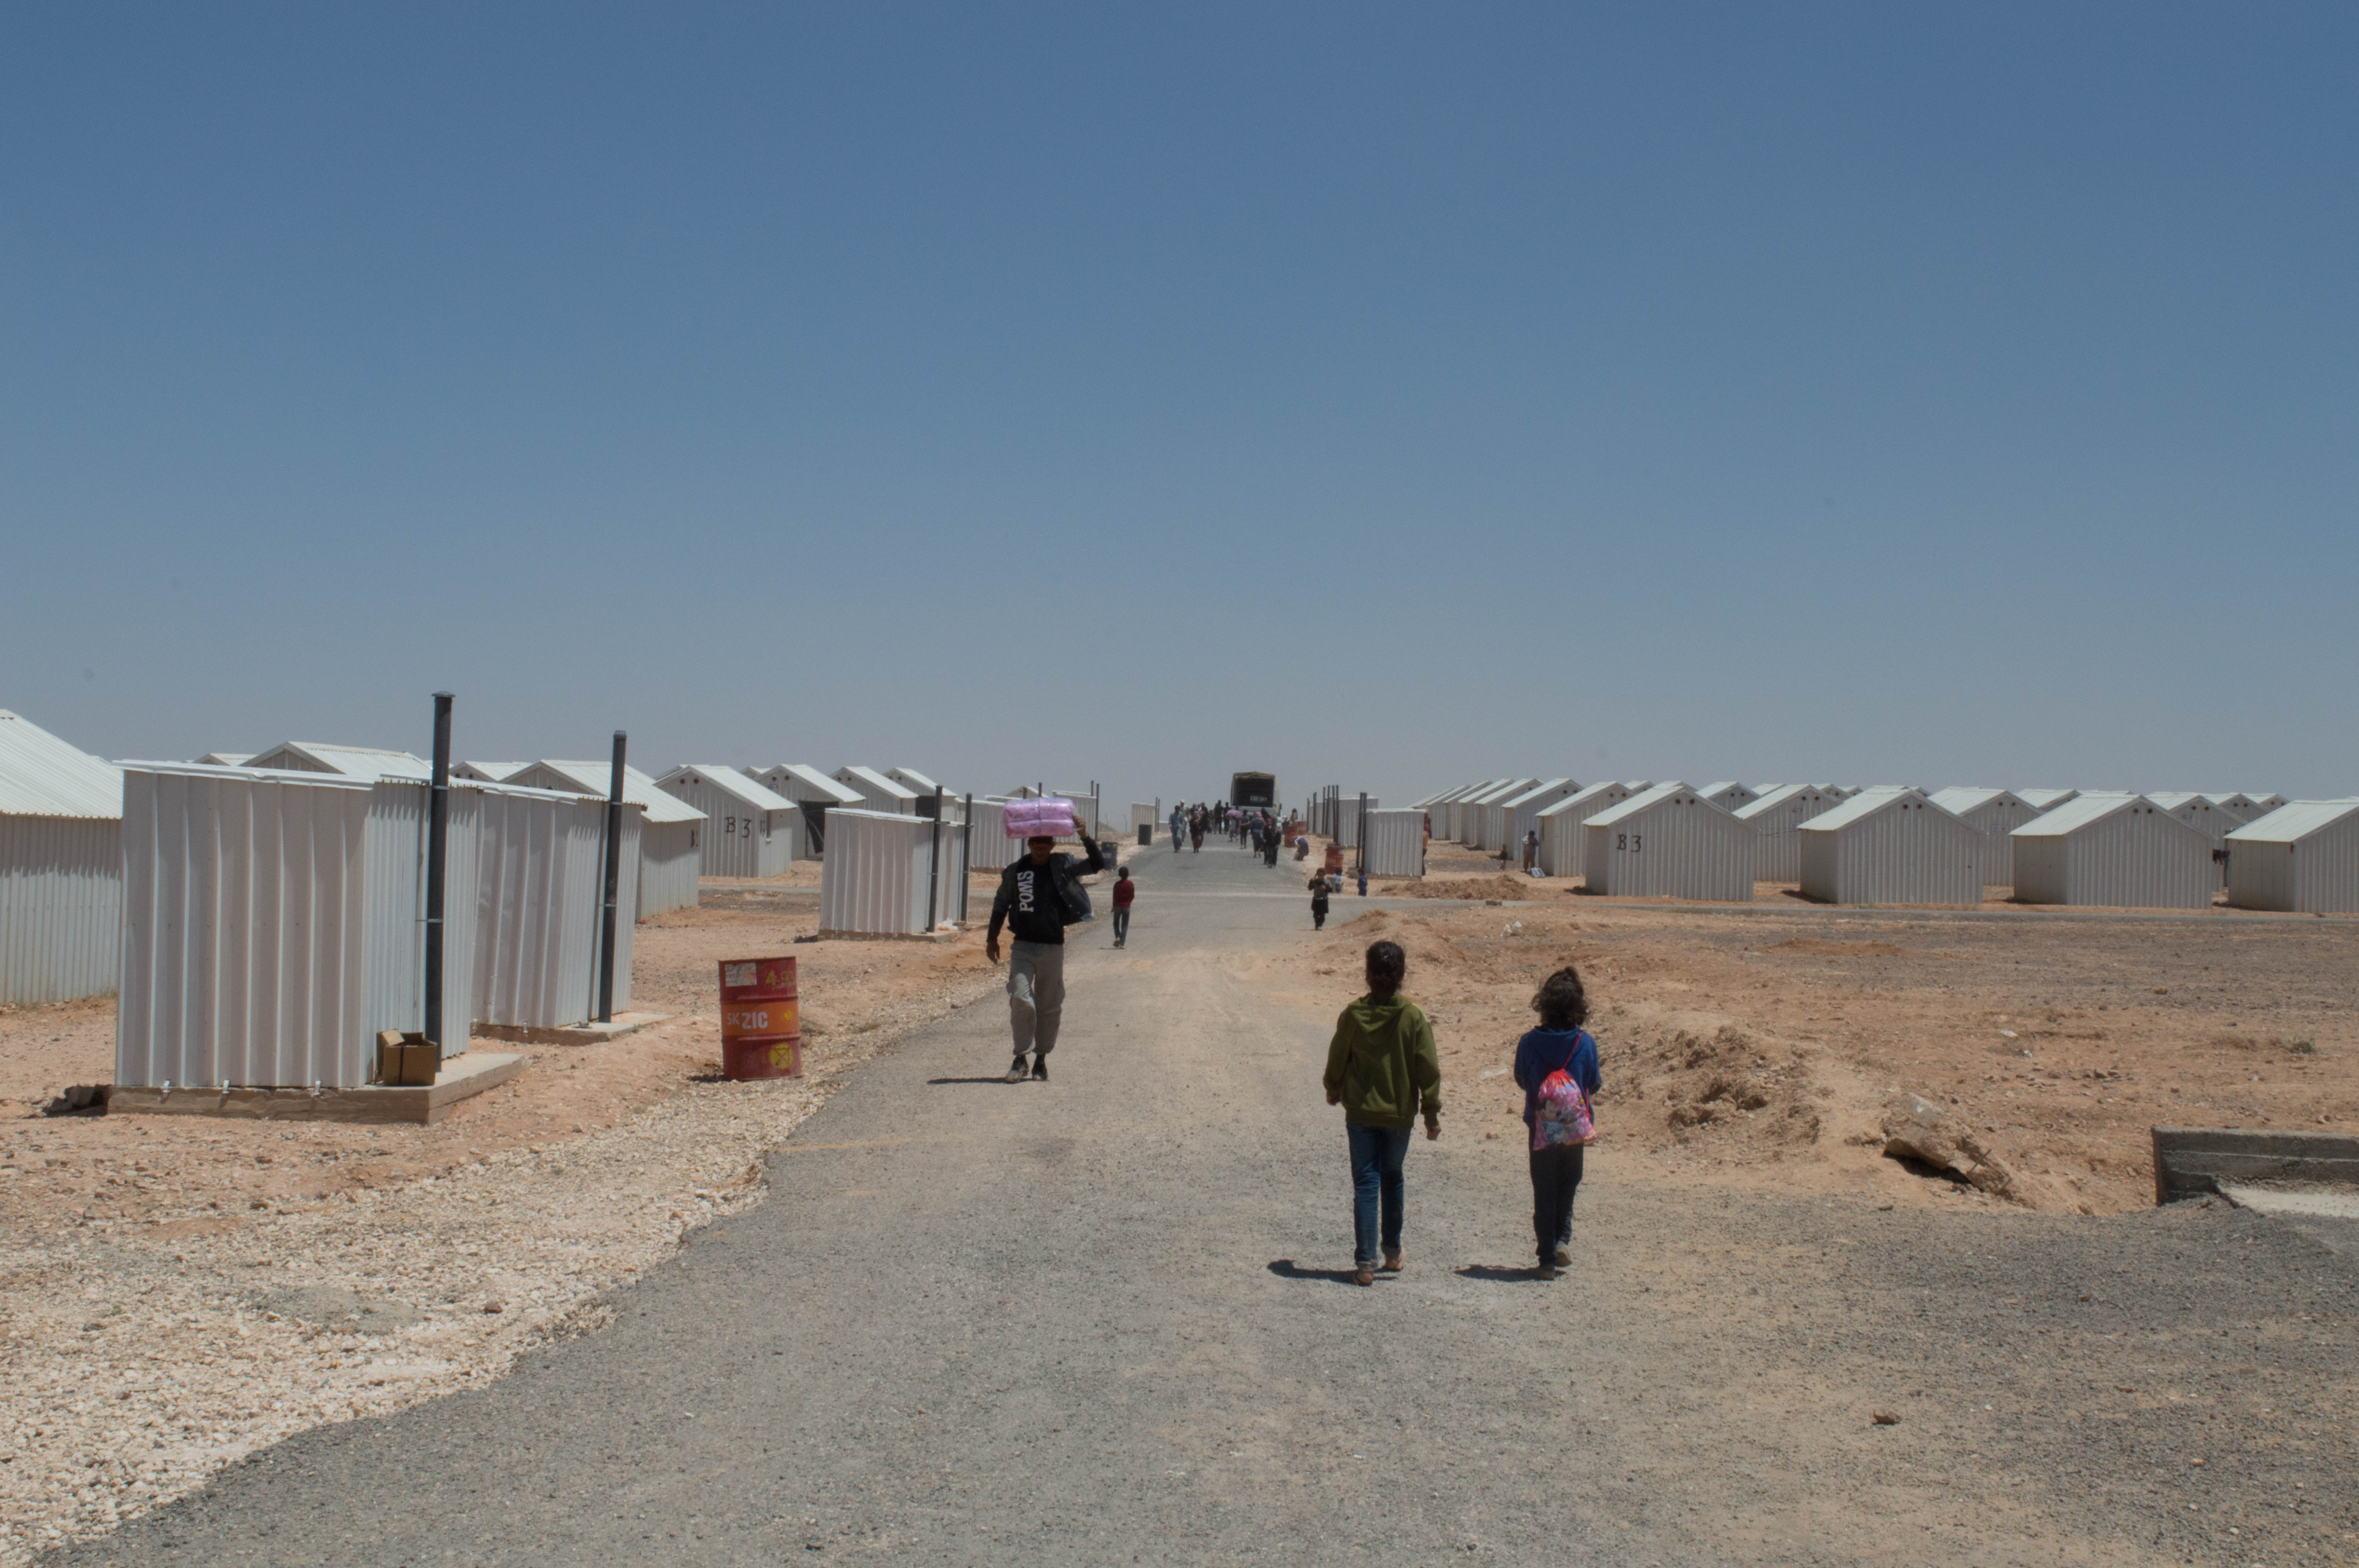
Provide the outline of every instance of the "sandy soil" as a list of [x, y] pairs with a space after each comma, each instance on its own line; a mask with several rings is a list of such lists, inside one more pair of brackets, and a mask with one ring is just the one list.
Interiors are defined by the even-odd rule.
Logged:
[[1894, 1202], [1990, 1205], [1983, 1194], [1915, 1175], [1880, 1154], [1882, 1109], [1896, 1091], [1925, 1095], [1952, 1108], [2025, 1177], [2030, 1207], [2107, 1214], [2152, 1205], [2149, 1129], [2157, 1124], [2359, 1128], [2359, 926], [2339, 922], [1987, 920], [1796, 914], [1772, 920], [1595, 901], [1361, 914], [1348, 896], [1336, 903], [1332, 956], [1312, 960], [1317, 974], [1348, 972], [1366, 942], [1389, 936], [1409, 952], [1409, 990], [1433, 1015], [1456, 1098], [1512, 1138], [1521, 1100], [1507, 1072], [1538, 980], [1562, 964], [1577, 965], [1588, 984], [1607, 1083], [1599, 1109], [1605, 1134], [1668, 1179], [1879, 1194]]
[[[757, 1198], [758, 1159], [814, 1109], [851, 1069], [909, 1031], [998, 986], [976, 930], [948, 943], [817, 942], [817, 868], [800, 867], [780, 878], [711, 884], [702, 905], [644, 924], [636, 941], [635, 1006], [674, 1015], [664, 1025], [597, 1047], [482, 1047], [528, 1053], [527, 1071], [429, 1129], [228, 1123], [200, 1118], [42, 1114], [68, 1086], [110, 1079], [115, 1011], [111, 1000], [0, 1012], [0, 1563], [19, 1564], [42, 1544], [93, 1532], [195, 1487], [222, 1465], [303, 1427], [393, 1409], [494, 1376], [536, 1343], [590, 1325], [588, 1303], [672, 1253], [684, 1231]], [[720, 959], [784, 952], [799, 958], [807, 1077], [763, 1084], [719, 1081], [715, 965]], [[996, 879], [975, 879], [978, 924]]]

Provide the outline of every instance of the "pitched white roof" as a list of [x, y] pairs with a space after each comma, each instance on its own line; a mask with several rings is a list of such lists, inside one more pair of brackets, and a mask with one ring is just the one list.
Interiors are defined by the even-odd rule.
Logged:
[[1824, 785], [1799, 784], [1767, 785], [1756, 798], [1736, 808], [1733, 815], [1748, 822], [1769, 814], [1799, 795], [1811, 794], [1828, 795], [1832, 794]]
[[[2133, 793], [2118, 791], [2081, 792], [2076, 797], [2014, 828], [2013, 837], [2060, 837], [2090, 825], [2145, 798]], [[2169, 819], [2180, 822], [2174, 816]]]
[[2278, 807], [2226, 835], [2227, 840], [2240, 844], [2265, 843], [2292, 843], [2359, 812], [2359, 798], [2335, 801], [2296, 801]]
[[897, 767], [886, 771], [886, 776], [915, 791], [921, 795], [930, 795], [941, 787], [937, 781], [912, 769]]
[[200, 765], [238, 766], [246, 762], [254, 753], [234, 753], [223, 752], [212, 752], [194, 761]]
[[451, 773], [454, 778], [468, 778], [482, 782], [499, 783], [531, 765], [527, 762], [511, 761], [485, 762], [467, 761], [452, 765]]
[[1935, 792], [1929, 797], [1933, 804], [1961, 816], [2005, 798], [2030, 808], [2030, 803], [2021, 796], [2003, 788], [1978, 786], [1951, 786]]
[[0, 814], [111, 819], [122, 817], [122, 770], [113, 763], [83, 752], [15, 713], [0, 709]]
[[2036, 811], [2046, 812], [2076, 797], [2080, 792], [2067, 788], [2043, 788], [2020, 789], [2014, 793]]
[[[517, 769], [508, 777], [515, 782], [540, 788], [606, 797], [611, 783], [611, 762], [543, 760]], [[624, 801], [641, 806], [649, 823], [701, 821], [705, 814], [669, 793], [658, 788], [652, 776], [626, 765], [625, 771]]]
[[[1683, 784], [1674, 781], [1652, 786], [1586, 819], [1586, 827], [1608, 826], [1638, 815], [1682, 793], [1697, 794]], [[1698, 794], [1699, 802], [1715, 810], [1724, 809]]]
[[[872, 791], [887, 798], [916, 800], [918, 792], [866, 766], [848, 765], [838, 771], [836, 777], [839, 782], [858, 782], [853, 785], [865, 795]], [[846, 774], [853, 776], [850, 781], [845, 778]]]
[[1561, 800], [1541, 809], [1537, 815], [1540, 817], [1547, 817], [1575, 809], [1593, 802], [1603, 794], [1625, 792], [1626, 786], [1613, 781], [1604, 781], [1585, 787]]
[[[654, 782], [659, 786], [676, 778], [688, 777], [701, 781], [730, 795], [753, 809], [770, 811], [788, 811], [799, 809], [796, 803], [780, 796], [738, 769], [720, 764], [684, 764], [671, 770]], [[603, 794], [603, 784], [597, 793]]]
[[[257, 753], [242, 766], [268, 767], [277, 765], [277, 760], [290, 755], [306, 760], [319, 770], [372, 782], [385, 777], [430, 782], [431, 764], [404, 751], [289, 741]], [[291, 771], [305, 771], [299, 765]]]
[[833, 803], [848, 806], [858, 805], [864, 798], [858, 793], [808, 764], [783, 763], [762, 771], [758, 777], [783, 795], [787, 793], [784, 784], [787, 780], [811, 792], [810, 795], [798, 798]]
[[1538, 785], [1499, 803], [1503, 807], [1511, 811], [1518, 808], [1534, 797], [1560, 789], [1574, 785], [1574, 781], [1568, 777], [1560, 777], [1542, 782]]
[[1930, 804], [1930, 798], [1914, 787], [1886, 785], [1867, 788], [1824, 812], [1796, 826], [1802, 831], [1832, 831], [1863, 819], [1902, 801], [1920, 801]]

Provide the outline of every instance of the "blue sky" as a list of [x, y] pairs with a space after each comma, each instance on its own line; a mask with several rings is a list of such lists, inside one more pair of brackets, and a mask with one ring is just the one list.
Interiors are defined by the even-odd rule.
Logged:
[[18, 7], [0, 48], [0, 703], [109, 756], [186, 756], [299, 737], [425, 749], [430, 689], [456, 689], [462, 756], [595, 755], [620, 724], [640, 761], [907, 764], [974, 789], [1098, 777], [1117, 798], [1210, 795], [1238, 767], [1401, 797], [1495, 773], [2359, 792], [2352, 695], [2359, 279], [2359, 12], [2331, 6], [649, 7]]

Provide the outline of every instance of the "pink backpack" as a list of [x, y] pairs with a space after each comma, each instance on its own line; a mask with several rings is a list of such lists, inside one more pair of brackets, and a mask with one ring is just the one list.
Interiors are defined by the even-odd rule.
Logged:
[[1535, 1152], [1560, 1145], [1586, 1145], [1596, 1138], [1592, 1105], [1581, 1087], [1564, 1068], [1551, 1072], [1536, 1090], [1531, 1147]]

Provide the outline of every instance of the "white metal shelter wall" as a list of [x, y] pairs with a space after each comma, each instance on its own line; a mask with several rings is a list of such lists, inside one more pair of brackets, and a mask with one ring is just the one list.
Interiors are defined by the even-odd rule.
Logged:
[[1588, 823], [1585, 871], [1589, 891], [1614, 896], [1684, 898], [1722, 902], [1748, 902], [1753, 898], [1757, 839], [1753, 830], [1725, 812], [1692, 795], [1683, 794], [1606, 824]]
[[[1360, 796], [1354, 794], [1340, 798], [1335, 815], [1337, 819], [1332, 838], [1339, 847], [1354, 849], [1358, 846]], [[1371, 814], [1379, 808], [1379, 798], [1371, 795], [1365, 802]]]
[[2043, 835], [2017, 834], [2015, 844], [2015, 899], [2026, 903], [2132, 908], [2208, 908], [2216, 883], [2211, 842], [2200, 831], [2143, 802], [2114, 812], [2068, 833]]
[[[476, 899], [473, 1016], [475, 1021], [495, 1024], [553, 1027], [580, 1023], [594, 1016], [603, 919], [604, 802], [590, 797], [548, 798], [485, 790], [482, 800], [474, 886]], [[641, 811], [624, 807], [617, 913], [636, 908]], [[614, 1006], [619, 1012], [631, 1000], [634, 920], [617, 918]]]
[[865, 935], [908, 935], [927, 931], [929, 898], [936, 922], [956, 916], [960, 883], [965, 873], [958, 829], [945, 825], [940, 831], [939, 875], [934, 859], [936, 839], [934, 821], [894, 813], [841, 810], [829, 813], [829, 851], [822, 865], [821, 925], [824, 932]]
[[707, 814], [701, 844], [701, 875], [720, 877], [767, 877], [784, 873], [799, 856], [800, 811], [755, 807], [736, 795], [698, 777], [685, 776], [665, 780], [660, 787]]
[[1799, 829], [1799, 888], [1805, 897], [1830, 903], [1852, 904], [1977, 904], [1982, 901], [1985, 879], [1983, 868], [1984, 835], [1946, 810], [1921, 800], [1904, 798], [1871, 814], [1829, 828], [1806, 825]]
[[123, 826], [120, 818], [0, 815], [0, 1006], [46, 1003], [115, 993], [120, 979], [123, 879]]
[[[423, 997], [419, 906], [419, 845], [403, 865], [395, 840], [400, 819], [374, 813], [372, 787], [323, 775], [319, 785], [132, 771], [125, 770], [123, 954], [115, 1082], [127, 1086], [346, 1086], [366, 1083], [375, 1031], [419, 1028]], [[400, 962], [413, 985], [369, 973], [370, 962]]]
[[1595, 798], [1585, 800], [1577, 795], [1539, 816], [1541, 837], [1538, 869], [1547, 877], [1569, 877], [1584, 874], [1587, 840], [1584, 829], [1589, 817], [1608, 810], [1630, 797], [1628, 792], [1615, 785], [1601, 791]]
[[1799, 883], [1802, 839], [1799, 826], [1840, 803], [1832, 794], [1814, 790], [1788, 796], [1763, 811], [1739, 815], [1741, 819], [1755, 829], [1758, 844], [1756, 875], [1760, 881], [1781, 883]]
[[2027, 805], [2018, 805], [2002, 798], [1960, 814], [1962, 819], [1984, 833], [1983, 875], [1986, 885], [2011, 886], [2015, 879], [2013, 829], [2040, 815]]
[[675, 909], [697, 905], [701, 865], [701, 837], [707, 824], [702, 821], [654, 823], [641, 820], [636, 917], [641, 920]]
[[1579, 793], [1580, 785], [1569, 780], [1560, 785], [1553, 786], [1516, 798], [1515, 808], [1505, 816], [1501, 847], [1513, 849], [1520, 855], [1526, 834], [1538, 829], [1540, 812]]
[[1425, 874], [1424, 811], [1413, 809], [1370, 810], [1366, 863], [1370, 876], [1400, 877], [1419, 877]]
[[2290, 842], [2232, 842], [2227, 870], [2230, 903], [2241, 908], [2312, 914], [2359, 914], [2359, 813], [2354, 813]]
[[1005, 836], [1005, 803], [979, 798], [973, 803], [971, 844], [972, 870], [997, 871], [1012, 861], [1022, 847]]

